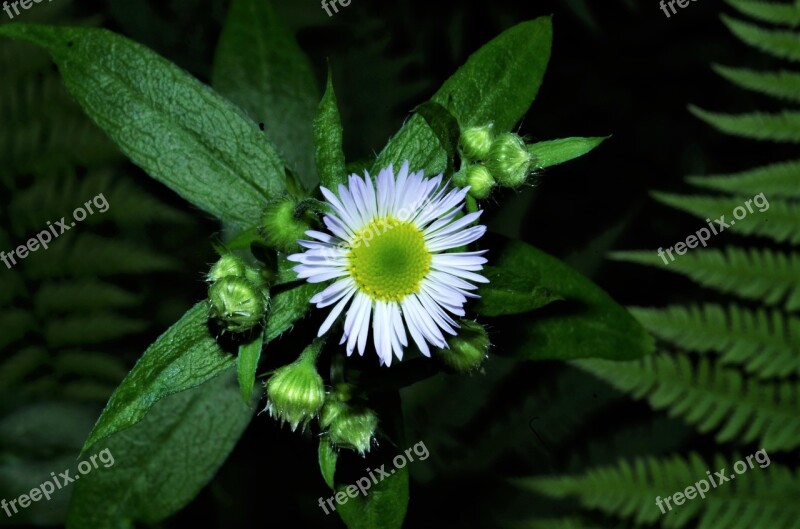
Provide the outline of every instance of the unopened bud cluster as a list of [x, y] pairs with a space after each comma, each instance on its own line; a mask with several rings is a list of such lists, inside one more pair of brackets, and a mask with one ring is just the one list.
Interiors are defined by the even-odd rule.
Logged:
[[525, 182], [533, 167], [534, 160], [525, 143], [519, 135], [511, 133], [494, 134], [492, 125], [471, 127], [462, 131], [459, 142], [459, 146], [462, 158], [466, 163], [454, 177], [455, 183], [460, 186], [470, 186], [470, 194], [477, 199], [487, 198], [495, 186], [517, 188]]
[[212, 267], [207, 276], [207, 280], [210, 284], [208, 293], [209, 311], [209, 316], [218, 322], [225, 331], [236, 332], [245, 332], [262, 323], [266, 314], [269, 299], [267, 290], [259, 272], [244, 263], [240, 258], [230, 254], [226, 254]]

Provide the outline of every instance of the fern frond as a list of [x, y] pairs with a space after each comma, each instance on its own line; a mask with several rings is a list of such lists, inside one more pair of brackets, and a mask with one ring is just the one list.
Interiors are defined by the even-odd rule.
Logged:
[[9, 390], [24, 380], [29, 375], [48, 362], [48, 355], [46, 350], [40, 347], [31, 346], [23, 349], [4, 361], [0, 365], [0, 391]]
[[93, 315], [83, 316], [73, 316], [49, 320], [45, 325], [43, 332], [47, 344], [51, 347], [59, 347], [96, 344], [120, 338], [144, 331], [148, 326], [148, 322], [124, 317], [110, 313]]
[[777, 163], [740, 172], [726, 175], [691, 176], [686, 179], [689, 183], [698, 187], [742, 195], [754, 196], [763, 192], [768, 198], [800, 198], [800, 160]]
[[60, 377], [75, 375], [85, 378], [99, 379], [107, 382], [118, 383], [125, 377], [128, 371], [122, 361], [115, 357], [107, 354], [79, 351], [69, 351], [58, 354], [53, 363], [53, 368], [56, 374]]
[[507, 523], [500, 525], [506, 529], [606, 529], [610, 526], [604, 525], [599, 525], [576, 516], [553, 518], [538, 518], [521, 522], [511, 523]]
[[764, 72], [756, 71], [746, 68], [735, 68], [718, 65], [712, 65], [713, 70], [728, 81], [740, 87], [769, 96], [793, 102], [800, 102], [800, 73], [786, 70], [771, 72]]
[[4, 265], [0, 265], [0, 293], [0, 308], [8, 305], [18, 297], [25, 295], [25, 286], [19, 274], [14, 271], [6, 270]]
[[24, 262], [26, 275], [36, 279], [64, 277], [102, 277], [172, 270], [178, 268], [178, 263], [173, 259], [154, 252], [148, 248], [125, 241], [88, 234], [81, 234], [69, 240], [66, 233], [63, 238], [56, 239], [46, 252], [39, 251], [28, 256]]
[[779, 142], [800, 143], [800, 112], [794, 111], [785, 111], [778, 113], [769, 113], [757, 112], [739, 115], [709, 112], [693, 105], [689, 105], [690, 112], [700, 119], [722, 132], [732, 135], [750, 139]]
[[11, 308], [0, 311], [0, 349], [23, 338], [29, 332], [35, 329], [37, 324], [33, 316], [30, 312], [20, 309]]
[[694, 367], [686, 354], [669, 355], [660, 354], [633, 362], [617, 362], [591, 359], [576, 361], [577, 365], [638, 399], [646, 398], [654, 409], [666, 409], [669, 415], [680, 417], [703, 433], [717, 429], [716, 440], [721, 443], [737, 439], [741, 442], [750, 443], [758, 439], [768, 451], [786, 451], [800, 446], [800, 388], [793, 382], [764, 382], [749, 378], [745, 380], [737, 370], [724, 367], [703, 356]]
[[748, 45], [779, 58], [795, 61], [800, 61], [800, 34], [793, 31], [767, 29], [722, 15], [721, 20], [735, 36]]
[[694, 250], [667, 264], [653, 251], [616, 252], [611, 254], [612, 258], [619, 260], [654, 266], [687, 276], [703, 286], [739, 296], [745, 299], [761, 301], [768, 305], [776, 305], [783, 302], [787, 310], [794, 311], [800, 309], [800, 253], [784, 253], [767, 249], [727, 247], [724, 252], [716, 249]]
[[776, 310], [769, 311], [762, 309], [752, 310], [733, 304], [726, 308], [715, 304], [674, 306], [663, 309], [640, 308], [636, 307], [630, 308], [633, 315], [654, 335], [689, 351], [705, 353], [713, 351], [721, 353], [723, 363], [744, 365], [749, 371], [763, 377], [784, 376], [800, 372], [800, 319], [788, 317]]
[[[763, 469], [754, 459], [749, 469], [737, 478], [710, 486], [707, 471], [713, 473], [723, 470], [725, 476], [736, 475], [731, 466], [743, 460], [737, 455], [728, 458], [717, 455], [711, 465], [695, 453], [690, 453], [688, 457], [647, 458], [630, 461], [624, 460], [615, 465], [594, 468], [581, 475], [557, 477], [531, 478], [518, 481], [520, 486], [546, 496], [557, 498], [577, 498], [582, 506], [631, 520], [638, 525], [659, 523], [666, 528], [684, 527], [697, 517], [701, 528], [749, 529], [768, 526], [772, 529], [797, 529], [800, 516], [800, 505], [794, 499], [800, 495], [800, 476], [785, 467], [772, 463]], [[681, 506], [670, 503], [671, 510], [665, 505], [663, 499], [697, 484], [704, 480], [710, 489], [703, 498], [696, 496], [692, 500], [686, 499]], [[656, 498], [662, 498], [662, 508], [657, 505]]]
[[784, 25], [794, 27], [800, 26], [800, 9], [797, 5], [778, 2], [774, 2], [746, 0], [727, 0], [727, 3], [743, 14], [749, 16], [754, 19], [778, 25]]
[[[750, 197], [731, 197], [698, 195], [694, 196], [679, 195], [657, 192], [651, 194], [661, 202], [703, 219], [710, 219], [711, 222], [724, 216], [723, 221], [731, 226], [724, 230], [746, 235], [757, 235], [767, 237], [779, 242], [800, 243], [800, 204], [783, 200], [769, 200], [763, 212]], [[733, 211], [740, 207], [745, 215], [739, 220], [735, 219]], [[714, 229], [720, 229], [718, 224], [714, 223]]]
[[116, 285], [92, 279], [86, 279], [68, 282], [45, 282], [34, 295], [34, 305], [38, 313], [79, 312], [85, 312], [94, 310], [133, 307], [141, 301], [141, 297]]

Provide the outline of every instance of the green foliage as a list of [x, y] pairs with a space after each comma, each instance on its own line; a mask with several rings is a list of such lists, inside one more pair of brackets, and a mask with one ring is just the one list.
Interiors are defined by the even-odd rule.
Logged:
[[[549, 60], [552, 37], [551, 18], [543, 17], [532, 21], [522, 23], [506, 31], [481, 48], [437, 91], [431, 100], [448, 108], [456, 118], [461, 127], [478, 126], [493, 122], [497, 131], [508, 131], [529, 108], [537, 93]], [[407, 159], [411, 166], [424, 171], [428, 174], [438, 174], [446, 169], [446, 153], [441, 147], [431, 148], [438, 140], [422, 116], [412, 116], [380, 154], [372, 168], [378, 169]]]
[[747, 196], [754, 196], [760, 192], [771, 198], [784, 198], [795, 199], [800, 198], [800, 189], [796, 184], [800, 175], [800, 160], [795, 161], [781, 162], [732, 174], [722, 175], [695, 176], [687, 178], [687, 182], [697, 187], [715, 190]]
[[476, 312], [481, 315], [491, 317], [529, 312], [564, 298], [540, 285], [535, 279], [512, 268], [503, 268], [492, 266], [486, 266], [483, 271], [483, 276], [489, 279], [489, 283], [480, 289], [480, 297], [477, 301], [475, 307]]
[[756, 25], [739, 21], [728, 16], [722, 15], [722, 20], [731, 32], [746, 44], [782, 59], [800, 61], [800, 35], [793, 31], [765, 29]]
[[[259, 217], [263, 200], [279, 194], [285, 189], [283, 164], [274, 149], [261, 135], [257, 125], [231, 104], [178, 68], [146, 48], [105, 30], [13, 24], [0, 27], [0, 35], [9, 36], [44, 46], [58, 65], [68, 89], [88, 114], [112, 139], [131, 160], [195, 205], [221, 219], [241, 227], [253, 226]], [[171, 86], [170, 94], [163, 93], [162, 86]]]
[[736, 115], [708, 112], [697, 107], [690, 105], [690, 111], [696, 116], [724, 133], [750, 139], [797, 143], [800, 142], [800, 112], [794, 111], [784, 111], [777, 113], [756, 112]]
[[800, 9], [797, 5], [778, 2], [771, 2], [760, 0], [727, 0], [727, 3], [743, 14], [760, 21], [781, 25], [800, 26]]
[[[650, 337], [624, 308], [620, 306], [607, 294], [585, 277], [572, 270], [560, 261], [526, 244], [519, 242], [510, 242], [502, 252], [493, 258], [493, 267], [509, 274], [510, 280], [514, 277], [524, 277], [523, 285], [519, 283], [511, 288], [519, 288], [516, 295], [525, 298], [525, 304], [540, 298], [542, 290], [536, 291], [536, 287], [547, 290], [552, 295], [563, 299], [566, 303], [553, 305], [553, 312], [541, 315], [533, 314], [529, 324], [518, 330], [513, 355], [519, 358], [532, 359], [568, 359], [586, 357], [613, 358], [617, 359], [641, 357], [652, 352], [653, 344]], [[497, 293], [492, 293], [489, 298], [492, 304]], [[520, 303], [517, 308], [521, 310], [526, 307]], [[496, 308], [491, 311], [495, 313], [502, 309]], [[488, 289], [495, 288], [489, 283]]]
[[247, 343], [240, 345], [237, 358], [237, 376], [243, 400], [245, 403], [249, 403], [253, 394], [256, 373], [263, 346], [263, 332], [260, 332], [256, 338]]
[[297, 44], [291, 32], [278, 16], [271, 2], [260, 0], [235, 0], [231, 5], [217, 49], [213, 75], [213, 87], [246, 112], [256, 122], [263, 123], [266, 136], [292, 168], [296, 171], [307, 188], [311, 188], [318, 183], [317, 173], [311, 153], [315, 150], [311, 125], [319, 97], [316, 83], [310, 62]]
[[537, 478], [519, 480], [520, 485], [541, 494], [554, 498], [576, 498], [582, 506], [631, 520], [640, 525], [660, 522], [664, 528], [688, 527], [696, 519], [698, 528], [707, 529], [722, 527], [733, 529], [759, 527], [766, 521], [771, 529], [795, 528], [800, 509], [792, 499], [800, 492], [800, 482], [795, 472], [774, 463], [763, 469], [754, 461], [751, 469], [737, 479], [722, 483], [708, 492], [705, 498], [695, 497], [663, 515], [655, 501], [657, 497], [665, 498], [707, 478], [706, 470], [724, 469], [726, 476], [734, 475], [730, 465], [741, 459], [737, 454], [730, 456], [716, 455], [713, 462], [706, 461], [694, 452], [686, 458], [675, 456], [664, 458], [647, 457], [631, 461], [620, 461], [617, 465], [595, 468], [581, 475]]
[[159, 401], [141, 422], [129, 429], [94, 445], [92, 455], [108, 450], [115, 460], [112, 467], [103, 464], [74, 484], [74, 495], [66, 525], [67, 529], [116, 529], [136, 521], [151, 524], [160, 522], [186, 505], [214, 475], [225, 460], [251, 419], [254, 409], [242, 403], [233, 368], [229, 368], [212, 381], [192, 390], [182, 392]]
[[459, 139], [461, 135], [459, 124], [456, 118], [451, 114], [449, 110], [442, 105], [434, 101], [427, 101], [414, 109], [414, 112], [423, 117], [428, 126], [433, 132], [446, 156], [446, 166], [443, 173], [445, 178], [451, 178], [453, 174], [454, 170], [455, 159], [457, 155]]
[[533, 163], [533, 169], [541, 169], [552, 166], [561, 164], [584, 155], [591, 151], [608, 138], [606, 137], [595, 137], [585, 138], [575, 137], [569, 138], [552, 140], [535, 143], [528, 145], [528, 151], [534, 156]]
[[321, 186], [337, 191], [338, 185], [347, 183], [347, 173], [343, 148], [343, 131], [336, 97], [333, 85], [332, 73], [329, 69], [325, 93], [320, 103], [314, 120], [315, 158]]
[[766, 95], [794, 102], [800, 102], [800, 73], [783, 70], [772, 72], [764, 72], [743, 68], [734, 68], [717, 65], [713, 65], [714, 71], [735, 85]]

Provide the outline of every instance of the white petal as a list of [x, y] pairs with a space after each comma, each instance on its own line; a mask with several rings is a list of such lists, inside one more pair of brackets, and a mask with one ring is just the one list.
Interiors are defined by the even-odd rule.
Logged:
[[311, 298], [310, 303], [315, 304], [319, 308], [323, 308], [334, 303], [346, 294], [349, 289], [356, 287], [354, 280], [349, 277], [335, 282], [322, 291]]
[[425, 244], [431, 252], [439, 252], [472, 243], [484, 235], [486, 231], [486, 227], [481, 225], [470, 228], [466, 230], [443, 237], [438, 237], [434, 240], [429, 241]]
[[336, 304], [320, 327], [317, 337], [320, 337], [328, 331], [352, 297], [356, 291], [355, 286], [348, 291], [346, 291], [345, 296]]

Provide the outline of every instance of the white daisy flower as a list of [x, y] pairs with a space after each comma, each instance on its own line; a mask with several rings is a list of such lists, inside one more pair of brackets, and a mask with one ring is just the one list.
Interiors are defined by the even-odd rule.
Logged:
[[408, 346], [407, 331], [424, 356], [430, 356], [429, 344], [439, 348], [448, 348], [443, 332], [456, 336], [458, 325], [451, 315], [464, 316], [463, 306], [469, 298], [477, 297], [475, 283], [488, 283], [487, 279], [476, 273], [483, 268], [485, 251], [447, 253], [452, 249], [474, 242], [485, 233], [487, 227], [474, 224], [483, 211], [460, 215], [468, 189], [449, 188], [440, 175], [434, 178], [425, 178], [422, 171], [410, 175], [406, 161], [396, 176], [391, 165], [381, 170], [374, 184], [368, 173], [362, 178], [354, 174], [350, 176], [348, 186], [340, 185], [337, 195], [322, 186], [322, 192], [332, 212], [324, 216], [323, 221], [330, 233], [311, 230], [306, 233], [312, 240], [297, 241], [307, 251], [289, 256], [289, 260], [301, 263], [293, 268], [300, 278], [312, 283], [336, 281], [310, 300], [319, 308], [335, 305], [319, 330], [318, 336], [325, 334], [348, 305], [341, 344], [345, 343], [348, 357], [358, 345], [359, 354], [363, 356], [371, 326], [374, 345], [382, 365], [391, 365], [393, 355], [402, 360], [404, 347]]

